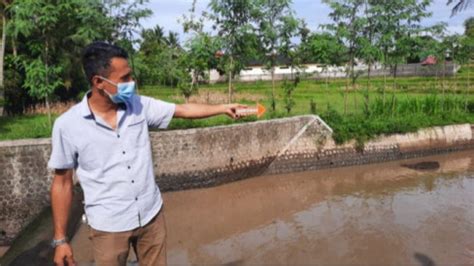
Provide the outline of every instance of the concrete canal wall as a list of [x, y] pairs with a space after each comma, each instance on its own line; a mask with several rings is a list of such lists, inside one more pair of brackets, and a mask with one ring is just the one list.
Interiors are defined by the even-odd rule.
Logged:
[[[430, 128], [414, 133], [399, 135], [382, 136], [361, 147], [352, 142], [337, 146], [331, 137], [332, 130], [317, 116], [301, 116], [297, 117], [210, 128], [157, 132], [150, 133], [156, 179], [162, 191], [178, 190], [211, 186], [255, 176], [370, 163], [436, 154], [444, 152], [474, 148], [473, 133], [470, 124]], [[52, 174], [46, 167], [51, 148], [49, 139], [0, 142], [0, 246], [9, 245], [12, 241], [49, 203], [49, 190]]]

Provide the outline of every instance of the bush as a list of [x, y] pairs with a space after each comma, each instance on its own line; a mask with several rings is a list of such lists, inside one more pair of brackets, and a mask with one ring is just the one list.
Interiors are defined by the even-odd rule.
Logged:
[[381, 97], [377, 97], [374, 102], [370, 105], [370, 119], [367, 118], [366, 113], [358, 114], [354, 114], [343, 116], [338, 112], [332, 109], [328, 109], [325, 113], [322, 114], [322, 118], [333, 128], [334, 132], [333, 136], [336, 142], [340, 144], [352, 139], [356, 139], [358, 148], [362, 148], [364, 142], [379, 135], [384, 134], [402, 133], [413, 132], [421, 128], [432, 126], [441, 126], [450, 124], [463, 123], [470, 120], [469, 114], [474, 111], [474, 104], [472, 100], [467, 103], [467, 112], [465, 108], [466, 101], [461, 96], [449, 96], [441, 97], [435, 93], [422, 99], [415, 98], [400, 100], [393, 95], [388, 102], [384, 102]]

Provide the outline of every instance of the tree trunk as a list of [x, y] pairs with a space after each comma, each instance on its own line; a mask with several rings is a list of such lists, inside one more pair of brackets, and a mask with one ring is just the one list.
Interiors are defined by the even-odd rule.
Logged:
[[[355, 88], [355, 79], [354, 62], [354, 58], [351, 58], [350, 72], [351, 84], [353, 91]], [[352, 54], [351, 57], [353, 57]]]
[[355, 75], [354, 66], [355, 56], [353, 50], [354, 49], [353, 44], [351, 44], [350, 53], [350, 75], [352, 92], [354, 95], [354, 105], [355, 111], [356, 113], [358, 108], [357, 105], [357, 97], [355, 83]]
[[17, 56], [17, 50], [16, 43], [14, 38], [13, 37], [11, 41], [12, 41], [13, 56], [14, 56], [15, 59]]
[[392, 97], [391, 113], [391, 116], [394, 117], [396, 108], [396, 101], [395, 92], [393, 92]]
[[371, 71], [371, 65], [369, 62], [368, 66], [368, 70], [367, 85], [367, 92], [365, 96], [365, 102], [366, 114], [369, 114], [369, 96], [371, 85], [370, 79]]
[[384, 108], [385, 106], [386, 98], [385, 91], [386, 93], [387, 77], [386, 70], [386, 66], [384, 66], [384, 82], [382, 94], [382, 102]]
[[2, 99], [5, 95], [4, 84], [4, 59], [5, 55], [6, 37], [6, 25], [7, 23], [5, 14], [2, 10], [1, 14], [2, 18], [2, 37], [0, 47], [0, 96]]
[[[329, 68], [326, 68], [326, 91], [328, 99], [330, 98], [329, 82], [330, 77]], [[329, 111], [329, 103], [328, 101], [327, 107], [327, 111]]]
[[[45, 52], [44, 61], [46, 68], [46, 84], [48, 87], [49, 83], [49, 72], [48, 57], [49, 49], [48, 40], [46, 40], [45, 45]], [[49, 127], [50, 129], [52, 128], [52, 124], [51, 111], [49, 103], [48, 94], [45, 98], [46, 108], [47, 106], [48, 118]]]
[[467, 76], [468, 77], [467, 82], [466, 94], [465, 101], [465, 110], [467, 113], [468, 109], [468, 94], [470, 91], [470, 69], [471, 63], [469, 59], [468, 63]]
[[45, 100], [46, 108], [47, 106], [48, 118], [48, 123], [50, 128], [52, 128], [52, 119], [50, 106], [48, 96], [46, 96]]
[[368, 75], [367, 79], [368, 77], [367, 86], [369, 90], [371, 86], [370, 77], [371, 79], [371, 65], [369, 62], [368, 69]]
[[352, 92], [354, 96], [353, 95], [354, 103], [354, 109], [355, 109], [354, 113], [357, 113], [358, 109], [357, 93], [357, 89], [353, 86], [355, 85], [351, 85], [354, 87], [352, 87], [353, 91]]
[[228, 102], [229, 104], [232, 103], [232, 93], [233, 95], [232, 86], [232, 81], [233, 63], [233, 58], [231, 55], [230, 60], [230, 65], [228, 69]]
[[396, 82], [397, 76], [398, 64], [395, 64], [393, 70], [394, 70], [393, 77], [393, 89], [395, 90], [397, 86]]
[[326, 90], [329, 91], [329, 74], [330, 76], [329, 71], [329, 70], [327, 67], [325, 73], [326, 71]]
[[293, 66], [291, 63], [290, 68], [290, 79], [293, 80], [294, 80]]
[[[276, 67], [272, 66], [271, 71], [272, 87], [272, 98], [274, 102], [275, 99], [275, 82], [274, 78], [275, 68]], [[273, 112], [274, 111], [276, 110], [275, 105], [272, 105]]]
[[443, 93], [442, 91], [443, 97], [443, 106], [442, 111], [444, 111], [446, 103], [445, 95], [446, 89], [445, 79], [446, 67], [446, 60], [445, 58], [443, 65], [443, 76], [442, 74], [443, 79], [442, 83], [442, 87]]
[[349, 84], [349, 79], [346, 79], [346, 84], [344, 96], [344, 115], [348, 114], [347, 113], [347, 97], [349, 85], [348, 82]]

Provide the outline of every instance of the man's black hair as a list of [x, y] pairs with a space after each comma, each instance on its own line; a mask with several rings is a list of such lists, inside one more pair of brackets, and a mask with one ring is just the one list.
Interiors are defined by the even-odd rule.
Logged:
[[118, 46], [104, 42], [97, 41], [90, 44], [84, 48], [82, 55], [82, 62], [84, 71], [87, 79], [90, 84], [92, 84], [92, 77], [96, 75], [108, 76], [108, 69], [110, 65], [112, 58], [117, 57], [121, 58], [128, 59], [128, 53], [122, 48]]

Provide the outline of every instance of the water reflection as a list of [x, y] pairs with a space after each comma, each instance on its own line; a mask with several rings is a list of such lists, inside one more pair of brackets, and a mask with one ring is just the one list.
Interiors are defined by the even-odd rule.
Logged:
[[[169, 236], [168, 245], [170, 264], [216, 264], [239, 265], [262, 264], [321, 264], [426, 265], [448, 265], [474, 262], [469, 249], [474, 243], [474, 184], [473, 151], [408, 161], [294, 174], [263, 177], [246, 180], [214, 188], [171, 193], [165, 194], [166, 211]], [[400, 166], [407, 163], [411, 164], [424, 161], [438, 161], [441, 167], [437, 170], [421, 171]]]

